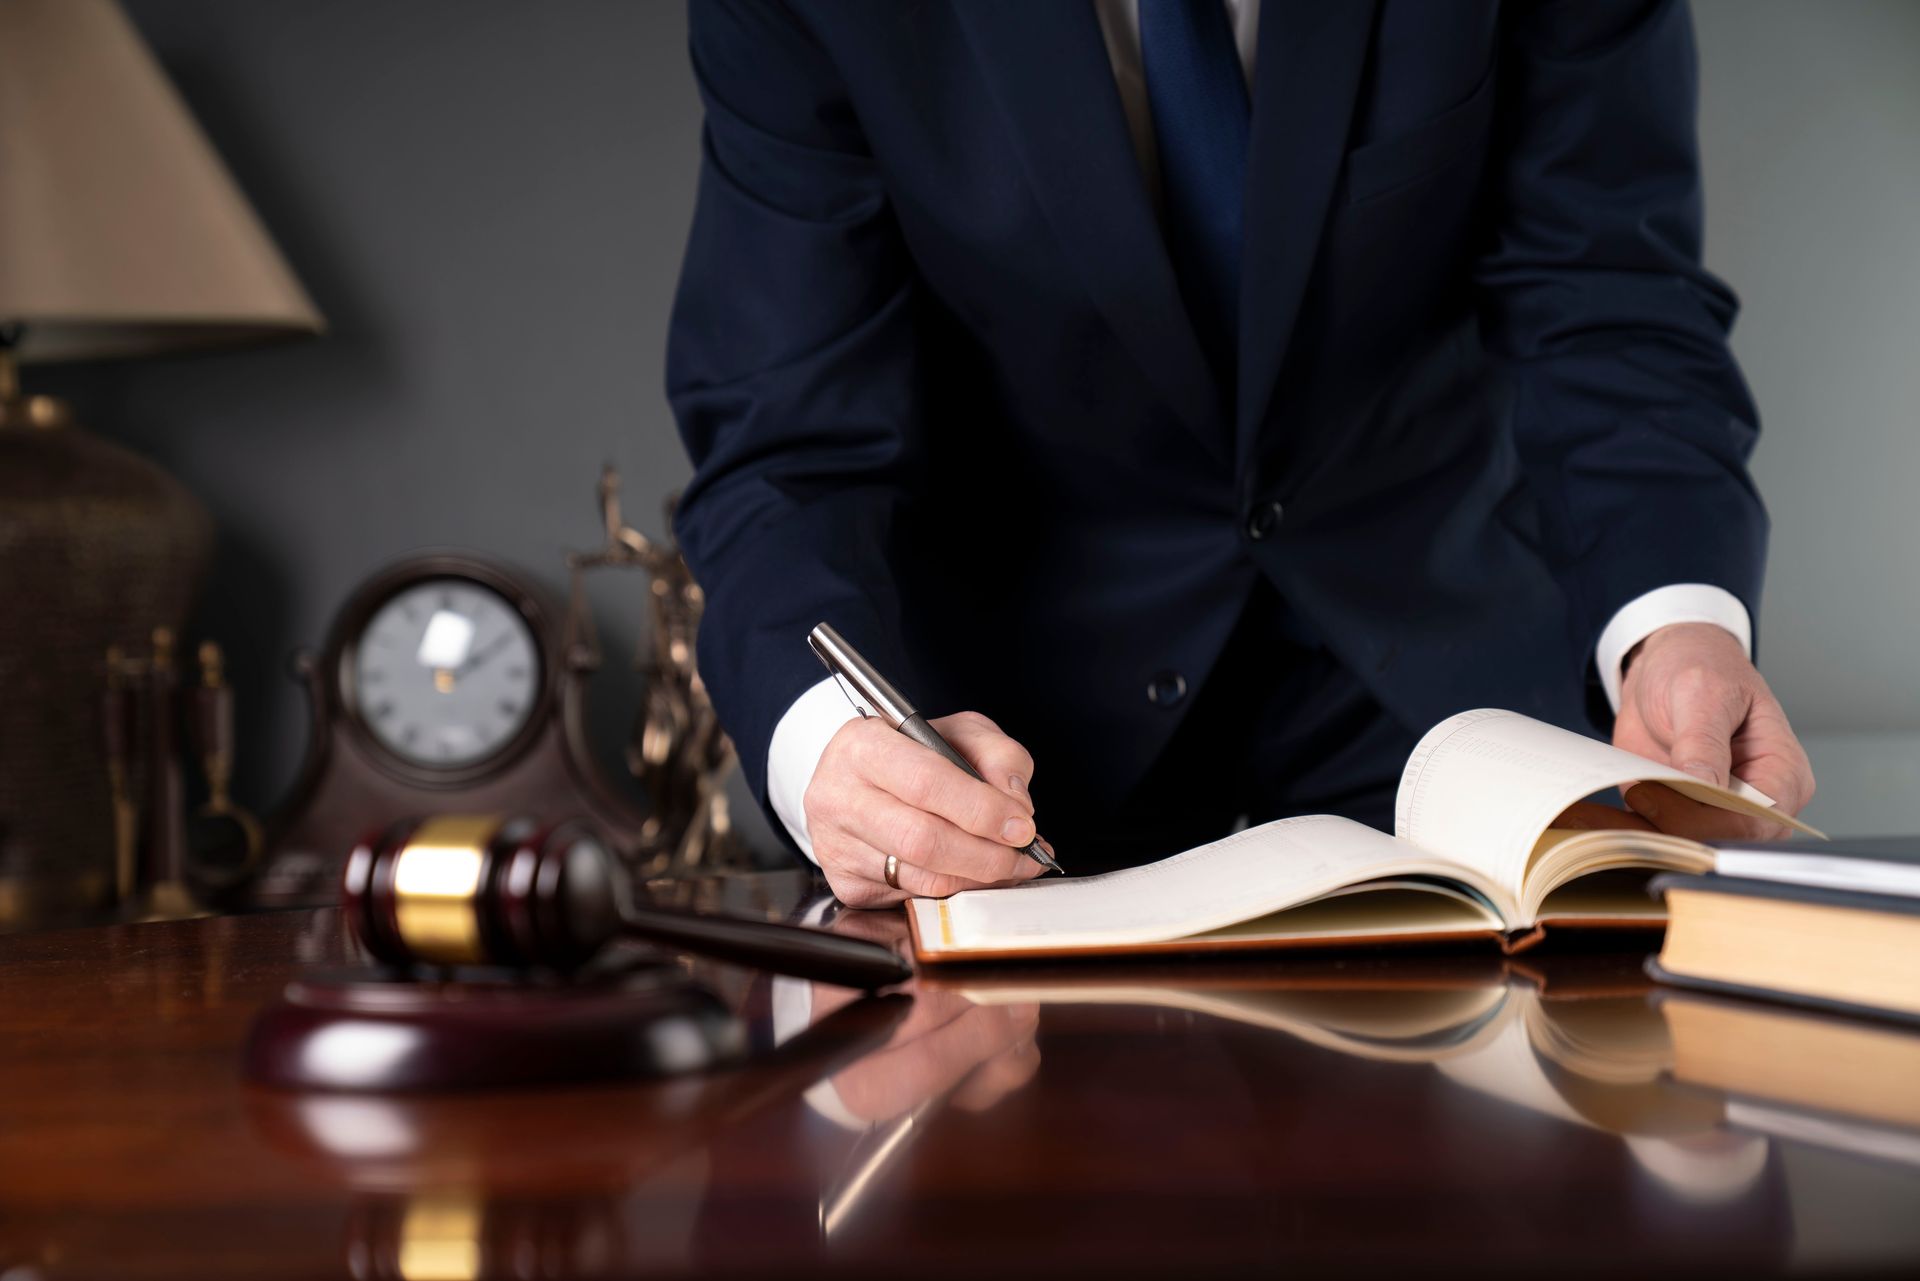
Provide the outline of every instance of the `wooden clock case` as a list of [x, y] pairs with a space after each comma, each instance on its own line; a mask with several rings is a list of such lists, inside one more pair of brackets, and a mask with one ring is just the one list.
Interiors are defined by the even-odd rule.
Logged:
[[[547, 822], [580, 817], [596, 822], [623, 861], [640, 857], [644, 817], [598, 766], [586, 733], [584, 692], [598, 661], [590, 647], [576, 643], [559, 610], [536, 585], [494, 561], [447, 550], [407, 558], [374, 574], [341, 606], [319, 657], [303, 651], [294, 660], [295, 675], [306, 688], [312, 720], [305, 762], [288, 799], [268, 821], [265, 868], [249, 896], [256, 907], [321, 905], [337, 898], [341, 866], [358, 839], [397, 822], [450, 811], [507, 813]], [[495, 592], [522, 614], [533, 634], [540, 661], [540, 683], [531, 715], [518, 733], [488, 758], [464, 767], [441, 769], [419, 766], [388, 751], [369, 730], [353, 693], [354, 648], [374, 613], [395, 593], [422, 580], [460, 578]]]

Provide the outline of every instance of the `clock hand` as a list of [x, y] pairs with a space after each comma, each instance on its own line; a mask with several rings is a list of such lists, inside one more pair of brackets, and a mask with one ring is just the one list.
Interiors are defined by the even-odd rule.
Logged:
[[485, 645], [475, 650], [457, 670], [462, 673], [474, 670], [483, 665], [486, 660], [496, 653], [512, 639], [512, 632], [504, 632]]

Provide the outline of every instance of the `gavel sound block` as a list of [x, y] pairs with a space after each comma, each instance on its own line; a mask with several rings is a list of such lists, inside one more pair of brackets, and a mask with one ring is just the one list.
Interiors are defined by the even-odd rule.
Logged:
[[245, 1071], [256, 1082], [301, 1089], [391, 1091], [495, 1087], [596, 1079], [644, 1078], [705, 1069], [736, 1061], [745, 1051], [745, 1029], [716, 996], [671, 961], [608, 947], [620, 939], [643, 940], [823, 982], [873, 990], [905, 980], [911, 970], [896, 954], [876, 944], [768, 922], [655, 911], [627, 903], [608, 848], [586, 824], [568, 822], [548, 827], [491, 816], [453, 815], [400, 825], [358, 845], [346, 863], [342, 893], [347, 924], [377, 966], [311, 974], [297, 979], [255, 1021], [245, 1051]]

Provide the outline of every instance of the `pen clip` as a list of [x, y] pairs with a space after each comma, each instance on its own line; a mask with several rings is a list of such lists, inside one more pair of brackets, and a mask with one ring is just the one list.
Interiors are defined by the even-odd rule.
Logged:
[[858, 714], [864, 719], [876, 715], [873, 711], [865, 705], [852, 685], [837, 668], [830, 668], [830, 673]]
[[865, 716], [870, 716], [896, 728], [917, 714], [909, 700], [902, 694], [828, 624], [822, 621], [807, 635], [808, 644], [838, 682], [850, 701]]
[[859, 715], [864, 719], [876, 714], [861, 697], [855, 686], [850, 682], [835, 656], [820, 641], [816, 635], [809, 634], [807, 642]]

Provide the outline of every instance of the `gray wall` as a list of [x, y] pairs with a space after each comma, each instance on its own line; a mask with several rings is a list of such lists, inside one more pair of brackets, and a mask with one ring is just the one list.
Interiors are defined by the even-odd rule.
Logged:
[[[35, 384], [72, 395], [92, 424], [161, 460], [208, 502], [222, 535], [205, 629], [230, 643], [248, 753], [238, 787], [255, 801], [279, 795], [298, 767], [307, 714], [283, 662], [294, 646], [319, 644], [337, 604], [371, 569], [408, 552], [435, 545], [479, 549], [525, 568], [563, 592], [563, 548], [594, 546], [600, 535], [594, 489], [603, 460], [623, 469], [629, 520], [654, 537], [666, 532], [659, 501], [689, 474], [661, 391], [665, 326], [693, 198], [700, 115], [686, 55], [683, 5], [662, 0], [323, 0], [122, 0], [329, 321], [326, 338], [278, 348], [86, 369], [30, 371]], [[596, 590], [608, 663], [596, 709], [604, 759], [619, 777], [619, 745], [638, 701], [626, 664], [645, 614], [630, 574]]]
[[1760, 638], [1761, 664], [1807, 740], [1822, 787], [1809, 815], [1834, 831], [1920, 831], [1920, 546], [1914, 520], [1920, 485], [1920, 6], [1908, 0], [1696, 0], [1703, 83], [1701, 130], [1708, 205], [1707, 262], [1734, 285], [1746, 304], [1733, 341], [1761, 408], [1764, 433], [1753, 467], [1775, 520]]
[[[277, 794], [295, 770], [305, 716], [280, 657], [321, 637], [334, 604], [379, 563], [428, 544], [474, 546], [560, 582], [560, 549], [593, 542], [592, 483], [603, 459], [624, 467], [636, 523], [658, 535], [657, 499], [687, 476], [660, 389], [665, 320], [692, 197], [698, 122], [680, 4], [659, 0], [324, 0], [127, 0], [129, 9], [331, 321], [328, 338], [290, 348], [45, 374], [38, 383], [73, 396], [94, 424], [162, 460], [208, 501], [223, 532], [207, 629], [231, 642], [250, 743], [241, 786], [255, 800]], [[1920, 473], [1920, 230], [1920, 7], [1903, 0], [1701, 0], [1710, 261], [1747, 299], [1737, 339], [1769, 428], [1756, 465], [1777, 521], [1762, 661], [1812, 741], [1826, 777], [1815, 814], [1835, 827], [1920, 826], [1920, 687], [1907, 656], [1920, 616], [1909, 488]], [[632, 595], [600, 592], [611, 653], [631, 647], [641, 613]], [[611, 750], [635, 706], [632, 680], [606, 676], [600, 729]]]

